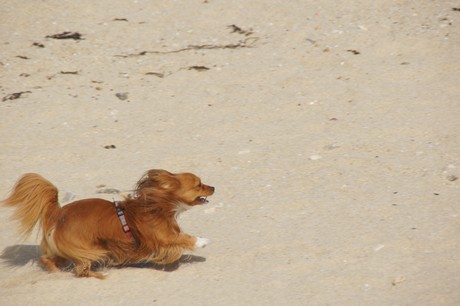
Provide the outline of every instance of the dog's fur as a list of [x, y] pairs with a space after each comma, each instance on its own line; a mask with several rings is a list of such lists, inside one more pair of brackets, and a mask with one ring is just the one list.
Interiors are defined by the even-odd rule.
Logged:
[[23, 175], [16, 184], [10, 196], [3, 201], [3, 205], [16, 208], [13, 217], [20, 221], [20, 233], [24, 236], [30, 235], [37, 222], [42, 238], [40, 249], [42, 254], [39, 260], [49, 272], [59, 271], [63, 263], [69, 261], [74, 263], [76, 277], [93, 277], [104, 279], [104, 275], [92, 270], [92, 264], [101, 263], [112, 265], [119, 265], [146, 262], [165, 264], [177, 261], [182, 255], [184, 251], [206, 246], [209, 241], [205, 238], [193, 237], [181, 231], [176, 220], [178, 214], [193, 206], [207, 203], [206, 197], [214, 194], [214, 187], [202, 184], [198, 177], [190, 173], [173, 174], [164, 170], [149, 170], [139, 181], [131, 197], [127, 197], [121, 203], [128, 224], [131, 229], [135, 241], [130, 240], [124, 232], [112, 202], [95, 198], [76, 201], [61, 207], [58, 201], [58, 191], [56, 187], [38, 174], [31, 173]]

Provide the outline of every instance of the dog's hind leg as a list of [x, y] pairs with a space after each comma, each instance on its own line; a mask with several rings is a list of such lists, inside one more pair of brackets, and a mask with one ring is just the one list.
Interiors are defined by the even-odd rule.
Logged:
[[43, 255], [45, 256], [41, 256], [40, 259], [41, 264], [45, 267], [48, 272], [57, 272], [61, 271], [60, 266], [62, 266], [66, 261], [66, 260], [60, 257], [56, 256], [51, 256]]
[[67, 260], [55, 254], [56, 250], [51, 248], [47, 240], [45, 238], [41, 240], [40, 248], [42, 255], [40, 259], [41, 264], [45, 267], [47, 271], [52, 272], [58, 272], [65, 265], [66, 261]]
[[91, 262], [89, 261], [83, 261], [85, 262], [80, 262], [76, 263], [75, 272], [77, 277], [94, 277], [100, 279], [104, 279], [107, 277], [101, 273], [95, 272], [91, 270]]

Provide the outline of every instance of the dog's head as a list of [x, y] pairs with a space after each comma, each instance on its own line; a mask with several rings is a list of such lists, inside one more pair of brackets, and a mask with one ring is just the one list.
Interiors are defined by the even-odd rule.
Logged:
[[154, 169], [148, 171], [144, 177], [138, 182], [136, 192], [138, 196], [147, 196], [151, 194], [153, 196], [161, 194], [165, 197], [169, 197], [178, 202], [191, 206], [199, 205], [207, 203], [207, 197], [213, 194], [215, 189], [214, 187], [203, 184], [199, 177], [191, 173], [182, 173], [174, 174], [164, 170]]

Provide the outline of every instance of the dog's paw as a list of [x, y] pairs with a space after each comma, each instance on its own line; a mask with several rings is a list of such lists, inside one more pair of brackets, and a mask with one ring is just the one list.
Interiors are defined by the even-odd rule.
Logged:
[[210, 243], [210, 240], [206, 238], [196, 237], [197, 241], [196, 239], [195, 246], [197, 248], [203, 248]]

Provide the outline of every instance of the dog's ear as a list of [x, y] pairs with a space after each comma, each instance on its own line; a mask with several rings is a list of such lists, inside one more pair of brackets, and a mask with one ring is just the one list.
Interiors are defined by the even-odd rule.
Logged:
[[165, 175], [173, 175], [173, 174], [165, 170], [161, 169], [152, 169], [147, 172], [147, 176], [152, 179], [155, 179], [155, 177]]
[[149, 178], [155, 186], [159, 187], [166, 190], [176, 189], [180, 187], [180, 182], [175, 178], [174, 174], [171, 173], [165, 170], [159, 169], [153, 169], [148, 171], [148, 176]]

